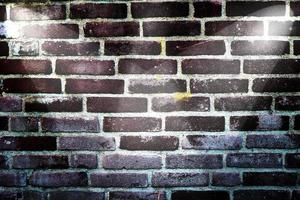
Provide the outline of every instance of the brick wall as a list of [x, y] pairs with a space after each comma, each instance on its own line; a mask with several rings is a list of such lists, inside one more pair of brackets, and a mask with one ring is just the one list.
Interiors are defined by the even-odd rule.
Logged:
[[300, 59], [300, 1], [187, 1], [183, 0], [171, 1], [77, 1], [0, 0], [0, 90], [2, 94], [0, 98], [0, 199], [43, 200], [215, 200], [299, 200], [300, 131]]

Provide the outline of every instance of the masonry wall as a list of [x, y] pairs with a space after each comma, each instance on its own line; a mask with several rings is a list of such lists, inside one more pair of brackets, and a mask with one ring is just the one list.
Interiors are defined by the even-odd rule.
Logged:
[[218, 200], [299, 200], [300, 136], [300, 80], [299, 76], [300, 68], [300, 1], [148, 1], [90, 1], [0, 0], [0, 86], [0, 169], [0, 200], [7, 200]]

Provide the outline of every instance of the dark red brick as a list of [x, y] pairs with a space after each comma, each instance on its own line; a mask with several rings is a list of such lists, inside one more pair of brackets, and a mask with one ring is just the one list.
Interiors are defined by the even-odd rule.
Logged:
[[20, 97], [14, 96], [1, 96], [0, 99], [0, 111], [3, 112], [17, 112], [22, 111], [22, 99]]
[[191, 82], [191, 92], [194, 93], [243, 93], [248, 92], [248, 80], [246, 79], [210, 79], [202, 80], [192, 79]]
[[123, 40], [117, 41], [107, 40], [109, 41], [105, 41], [104, 46], [105, 51], [104, 54], [107, 55], [159, 55], [161, 52], [161, 46], [160, 42], [156, 41], [142, 41], [134, 40], [136, 41]]
[[120, 149], [135, 150], [141, 150], [160, 151], [170, 151], [178, 149], [179, 141], [177, 137], [169, 136], [121, 136], [120, 145]]
[[223, 186], [228, 187], [239, 186], [241, 183], [241, 179], [239, 173], [235, 173], [221, 172], [214, 172], [212, 175], [212, 183], [210, 183], [214, 186]]
[[1, 41], [0, 42], [0, 56], [8, 56], [9, 54], [9, 47], [7, 42]]
[[290, 2], [290, 10], [291, 8], [290, 15], [293, 16], [300, 16], [300, 2]]
[[193, 3], [194, 9], [194, 17], [200, 18], [211, 17], [217, 17], [221, 16], [222, 8], [221, 2], [215, 1], [209, 1], [205, 2], [195, 2]]
[[87, 100], [87, 111], [90, 112], [115, 113], [118, 112], [147, 112], [147, 99], [145, 98], [124, 97], [88, 97]]
[[24, 60], [18, 59], [1, 59], [0, 62], [0, 74], [5, 74], [3, 75], [12, 74], [51, 74], [52, 72], [51, 62], [48, 60], [34, 60], [28, 59]]
[[8, 167], [8, 157], [3, 155], [0, 155], [0, 169], [7, 169]]
[[0, 21], [5, 21], [7, 19], [6, 6], [0, 6]]
[[234, 200], [267, 200], [265, 199], [272, 200], [289, 200], [290, 198], [290, 192], [286, 190], [266, 190], [268, 189], [262, 190], [255, 189], [253, 190], [238, 190], [234, 191]]
[[221, 199], [224, 200], [228, 200], [230, 199], [229, 194], [227, 191], [223, 191], [219, 190], [215, 191], [214, 190], [210, 191], [204, 191], [180, 190], [176, 190], [178, 191], [173, 191], [171, 196], [171, 200], [181, 200], [185, 199], [192, 200], [196, 200], [200, 199], [207, 200], [217, 200]]
[[35, 117], [11, 117], [10, 119], [10, 123], [11, 129], [12, 131], [21, 132], [37, 132], [38, 130], [38, 119]]
[[83, 200], [81, 199], [88, 200], [104, 200], [104, 193], [102, 192], [84, 191], [52, 191], [48, 193], [48, 196], [49, 200]]
[[295, 186], [297, 182], [297, 175], [296, 173], [278, 172], [244, 172], [243, 175], [243, 185], [248, 186]]
[[92, 173], [90, 176], [91, 182], [91, 186], [102, 187], [136, 187], [147, 187], [148, 185], [148, 179], [147, 174], [135, 173]]
[[186, 56], [205, 55], [224, 55], [225, 53], [225, 45], [224, 41], [220, 40], [197, 40], [193, 41], [167, 41], [166, 44], [166, 54], [169, 56]]
[[156, 199], [162, 200], [166, 200], [166, 196], [165, 192], [161, 191], [155, 192], [146, 192], [142, 191], [134, 192], [128, 192], [116, 191], [112, 191], [110, 192], [109, 193], [109, 200], [121, 200], [128, 199], [145, 200], [158, 200]]
[[3, 131], [7, 131], [8, 129], [8, 117], [4, 116], [0, 116], [0, 130]]
[[0, 172], [0, 186], [9, 187], [23, 187], [27, 185], [26, 181], [26, 177], [27, 177], [25, 172]]
[[294, 43], [294, 54], [296, 55], [300, 55], [300, 40], [295, 40]]
[[93, 154], [74, 154], [71, 156], [70, 163], [71, 167], [74, 168], [84, 168], [91, 169], [96, 168], [98, 164], [97, 155]]
[[12, 167], [18, 169], [59, 169], [68, 168], [69, 166], [68, 161], [68, 157], [63, 155], [17, 155], [13, 157]]
[[126, 4], [108, 3], [103, 4], [101, 3], [81, 3], [79, 4], [71, 4], [70, 9], [70, 18], [74, 19], [99, 18], [110, 18], [114, 19], [125, 18], [127, 17], [127, 6]]
[[85, 93], [101, 93], [106, 94], [104, 93], [118, 94], [122, 94], [124, 91], [124, 80], [106, 79], [99, 80], [93, 79], [67, 79], [66, 82], [66, 93], [76, 94]]
[[160, 118], [142, 117], [104, 117], [103, 124], [103, 130], [106, 132], [152, 132], [161, 131], [161, 129], [162, 123]]
[[284, 92], [299, 92], [300, 90], [300, 79], [298, 78], [258, 78], [253, 80], [253, 85], [252, 90], [255, 92], [277, 92], [275, 93]]
[[300, 154], [298, 153], [287, 153], [285, 156], [285, 167], [288, 168], [300, 168]]
[[[272, 36], [300, 36], [300, 30], [299, 25], [300, 27], [300, 21], [271, 21], [273, 22], [269, 22], [269, 25], [268, 34]], [[279, 27], [281, 28], [278, 28]]]
[[239, 74], [240, 72], [240, 61], [236, 60], [213, 59], [212, 59], [187, 59], [182, 61], [182, 73], [185, 74]]
[[146, 94], [153, 93], [168, 93], [181, 92], [185, 92], [186, 90], [186, 81], [181, 79], [164, 79], [160, 80], [154, 79], [131, 79], [129, 85], [129, 89], [130, 93], [142, 93]]
[[84, 28], [84, 33], [85, 37], [110, 37], [129, 36], [139, 36], [139, 25], [137, 22], [133, 22], [129, 21], [130, 22], [123, 21], [125, 22], [87, 22]]
[[137, 18], [166, 17], [187, 17], [189, 14], [189, 6], [187, 2], [140, 2], [142, 3], [137, 2], [131, 4], [131, 11], [133, 18]]
[[300, 110], [300, 96], [278, 96], [280, 97], [276, 97], [275, 102], [275, 108], [276, 110], [293, 111]]
[[264, 135], [259, 134], [261, 135], [248, 135], [246, 141], [246, 147], [249, 148], [257, 148], [276, 149], [295, 149], [300, 148], [300, 135], [294, 134], [284, 134], [272, 135], [268, 134]]

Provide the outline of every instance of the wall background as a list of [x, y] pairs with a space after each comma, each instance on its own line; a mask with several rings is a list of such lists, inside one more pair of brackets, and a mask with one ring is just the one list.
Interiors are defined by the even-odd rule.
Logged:
[[172, 200], [296, 200], [300, 199], [299, 181], [300, 155], [299, 151], [300, 143], [300, 96], [299, 61], [300, 47], [300, 1], [115, 1], [111, 2], [91, 1], [41, 1], [1, 0], [0, 11], [0, 92], [0, 151], [0, 199], [48, 200], [103, 200], [161, 200], [165, 199]]

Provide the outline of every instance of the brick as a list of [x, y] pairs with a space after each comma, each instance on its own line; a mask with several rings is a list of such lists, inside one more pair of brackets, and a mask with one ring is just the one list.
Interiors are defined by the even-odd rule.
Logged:
[[161, 46], [160, 42], [156, 41], [141, 41], [135, 40], [137, 41], [122, 40], [118, 41], [108, 40], [104, 42], [104, 54], [107, 55], [116, 55], [114, 56], [123, 55], [159, 55], [161, 52]]
[[173, 169], [215, 169], [222, 168], [223, 166], [223, 157], [222, 155], [214, 154], [209, 154], [195, 155], [189, 154], [191, 155], [175, 154], [170, 154], [166, 156], [166, 168]]
[[1, 130], [3, 131], [8, 130], [8, 117], [4, 116], [0, 116], [0, 130]]
[[82, 100], [81, 98], [71, 97], [58, 97], [60, 98], [54, 97], [37, 97], [35, 98], [31, 98], [25, 99], [25, 111], [28, 112], [78, 112], [82, 111]]
[[0, 169], [7, 169], [8, 167], [8, 160], [7, 156], [1, 155], [0, 156]]
[[130, 93], [141, 93], [145, 94], [156, 93], [168, 93], [181, 92], [185, 92], [186, 90], [186, 81], [181, 79], [163, 79], [159, 80], [155, 79], [131, 79], [129, 84], [129, 88], [128, 88]]
[[257, 60], [245, 60], [244, 63], [244, 73], [251, 74], [296, 74], [300, 73], [300, 71], [298, 67], [298, 62], [300, 62], [298, 59], [261, 59]]
[[287, 153], [285, 156], [285, 167], [288, 168], [300, 168], [300, 154], [298, 153]]
[[228, 200], [230, 199], [229, 194], [227, 191], [215, 190], [209, 191], [205, 191], [181, 190], [176, 190], [178, 191], [173, 191], [171, 195], [171, 200], [180, 200], [185, 199], [194, 200], [198, 199], [209, 200], [218, 200], [216, 199]]
[[52, 191], [48, 193], [48, 196], [49, 200], [83, 200], [81, 199], [90, 200], [104, 200], [104, 193], [102, 192], [84, 191]]
[[131, 9], [132, 17], [135, 18], [141, 18], [162, 17], [187, 17], [189, 14], [189, 7], [188, 3], [184, 2], [140, 2], [142, 3], [137, 2], [131, 4]]
[[144, 36], [193, 36], [200, 35], [200, 29], [201, 25], [200, 22], [196, 21], [153, 21], [149, 22], [143, 22], [143, 32]]
[[[300, 35], [300, 31], [299, 24], [300, 26], [300, 21], [271, 21], [273, 22], [269, 22], [269, 27], [268, 34], [272, 36], [298, 36]], [[281, 27], [280, 29], [277, 27]]]
[[120, 169], [118, 170], [125, 169], [160, 169], [162, 165], [162, 162], [160, 157], [159, 156], [149, 155], [135, 155], [115, 154], [111, 154], [109, 155], [104, 155], [102, 159], [102, 164], [103, 168], [108, 169], [115, 169], [113, 170]]
[[171, 117], [166, 117], [166, 131], [206, 131], [211, 132], [218, 131], [224, 131], [225, 122], [224, 117], [213, 117], [207, 116], [203, 117], [199, 116], [180, 117], [174, 116], [169, 116]]
[[70, 165], [73, 168], [84, 168], [91, 169], [96, 168], [98, 164], [97, 155], [93, 154], [73, 154], [72, 156], [71, 154]]
[[22, 172], [1, 172], [0, 175], [0, 186], [9, 187], [23, 187], [27, 185], [26, 182], [26, 173]]
[[22, 29], [21, 34], [26, 38], [31, 38], [42, 39], [46, 38], [53, 39], [75, 39], [79, 37], [79, 28], [77, 24], [50, 24], [46, 25], [27, 25], [23, 28]]
[[27, 191], [23, 191], [22, 194], [24, 200], [35, 200], [33, 199], [41, 200], [45, 200], [46, 198], [46, 193], [33, 190], [25, 190]]
[[241, 183], [241, 181], [239, 173], [235, 173], [219, 172], [214, 172], [212, 175], [212, 183], [210, 183], [214, 186], [221, 186], [230, 187], [239, 186]]
[[0, 140], [0, 149], [3, 150], [8, 150], [27, 151], [40, 151], [47, 150], [51, 151], [52, 150], [56, 150], [56, 137], [46, 136], [39, 137], [37, 136], [17, 137], [12, 137], [6, 136], [8, 137], [1, 137]]
[[70, 9], [70, 18], [75, 19], [104, 18], [119, 19], [128, 17], [127, 16], [127, 6], [126, 4], [108, 3], [103, 4], [95, 3], [82, 3], [78, 4], [71, 4]]
[[[237, 1], [235, 2], [226, 2], [226, 15], [229, 16], [255, 16], [259, 17], [276, 16], [284, 16], [285, 14], [285, 3], [284, 1], [280, 1], [258, 2], [254, 2], [250, 1], [246, 2], [241, 1]], [[246, 8], [248, 9], [243, 9]]]
[[229, 153], [226, 158], [226, 162], [228, 167], [249, 168], [281, 168], [283, 163], [282, 156], [281, 154], [269, 153]]
[[1, 191], [0, 194], [0, 199], [8, 200], [12, 200], [16, 199], [22, 195], [21, 193], [10, 191]]
[[260, 190], [256, 189], [254, 190], [238, 190], [234, 191], [234, 199], [237, 200], [254, 200], [252, 199], [259, 200], [266, 200], [264, 199], [273, 200], [288, 200], [290, 199], [290, 195], [289, 191], [285, 190]]
[[9, 56], [9, 47], [7, 42], [0, 41], [0, 56]]
[[50, 78], [8, 78], [3, 80], [3, 91], [7, 93], [61, 93], [61, 83], [60, 79]]
[[288, 41], [270, 40], [258, 40], [252, 41], [240, 40], [236, 40], [231, 42], [231, 54], [234, 55], [283, 55], [288, 54], [290, 53]]
[[61, 41], [57, 42], [49, 41], [42, 43], [42, 47], [43, 55], [62, 56], [94, 56], [99, 55], [100, 45], [98, 42], [79, 42], [73, 43]]
[[246, 96], [242, 97], [232, 97], [216, 98], [215, 101], [215, 110], [220, 111], [254, 111], [267, 110], [271, 110], [272, 101], [272, 97], [266, 96]]
[[281, 172], [244, 172], [243, 175], [243, 185], [248, 186], [295, 186], [297, 182], [297, 174], [295, 173]]
[[197, 111], [202, 112], [209, 111], [210, 107], [210, 102], [209, 98], [205, 97], [188, 97], [180, 100], [175, 97], [154, 97], [152, 100], [152, 110], [153, 110], [157, 112], [163, 112], [184, 111]]
[[246, 147], [249, 148], [257, 148], [276, 149], [295, 149], [300, 148], [300, 135], [294, 134], [285, 134], [271, 135], [267, 134], [265, 135], [248, 135], [246, 141]]
[[243, 93], [248, 92], [248, 80], [244, 79], [208, 79], [204, 80], [196, 79], [192, 79], [191, 82], [191, 92], [194, 93]]
[[295, 40], [294, 43], [294, 54], [296, 55], [300, 55], [300, 40]]
[[73, 136], [75, 137], [69, 136], [71, 137], [60, 137], [58, 141], [58, 149], [63, 150], [87, 150], [91, 151], [110, 150], [115, 150], [115, 139], [111, 137], [93, 136], [88, 136], [90, 137], [84, 136]]
[[263, 22], [259, 21], [213, 21], [209, 22], [205, 22], [205, 35], [212, 36], [262, 36], [264, 33], [264, 29]]
[[22, 99], [16, 96], [3, 96], [1, 97], [0, 98], [0, 112], [17, 112], [22, 111]]
[[120, 59], [118, 65], [118, 72], [121, 74], [176, 74], [177, 72], [177, 62], [176, 60], [164, 59]]
[[240, 72], [240, 61], [236, 60], [215, 59], [186, 59], [182, 61], [182, 73], [185, 74], [239, 74]]
[[160, 118], [142, 117], [104, 117], [103, 124], [103, 130], [106, 132], [154, 132], [161, 131], [161, 129], [162, 123]]
[[38, 119], [35, 117], [11, 117], [10, 119], [10, 123], [11, 129], [12, 131], [21, 132], [37, 132], [38, 130]]
[[39, 54], [39, 45], [38, 41], [16, 41], [11, 43], [11, 52], [13, 56], [38, 56]]
[[48, 60], [34, 60], [28, 59], [24, 60], [18, 59], [0, 59], [0, 74], [8, 75], [9, 74], [51, 74], [52, 72], [51, 62]]
[[231, 116], [230, 119], [230, 129], [236, 131], [262, 131], [281, 130], [288, 130], [289, 126], [289, 117], [287, 116], [264, 115], [263, 115], [259, 115], [255, 116]]
[[166, 54], [169, 56], [186, 56], [205, 55], [224, 55], [225, 53], [225, 45], [224, 41], [220, 40], [197, 40], [193, 41], [167, 41], [166, 44]]
[[99, 127], [99, 122], [97, 118], [92, 118], [88, 119], [75, 117], [69, 118], [63, 117], [65, 118], [57, 118], [43, 117], [41, 120], [42, 131], [45, 132], [99, 132], [100, 128]]
[[155, 192], [135, 192], [128, 192], [116, 191], [112, 191], [110, 192], [109, 193], [109, 200], [119, 200], [130, 199], [147, 200], [158, 200], [156, 199], [162, 200], [166, 200], [166, 196], [165, 192], [161, 191]]
[[11, 7], [10, 12], [10, 19], [14, 21], [25, 21], [44, 20], [58, 20], [65, 19], [66, 17], [66, 7], [63, 5], [33, 5], [27, 6], [17, 5], [19, 6], [15, 6]]
[[128, 22], [124, 21], [122, 22], [87, 22], [84, 28], [84, 33], [85, 37], [111, 37], [130, 36], [139, 36], [139, 25], [137, 22], [133, 22], [129, 21]]
[[170, 151], [178, 149], [179, 141], [177, 137], [169, 136], [121, 136], [120, 145], [120, 149], [135, 150], [141, 150], [160, 151]]
[[147, 112], [147, 99], [145, 98], [124, 97], [88, 97], [87, 100], [87, 111], [90, 112], [113, 113], [124, 112]]
[[289, 111], [293, 111], [300, 110], [300, 96], [280, 96], [275, 98], [275, 109], [278, 110]]
[[300, 115], [296, 115], [295, 117], [294, 126], [295, 131], [296, 130], [300, 130]]
[[152, 176], [152, 186], [155, 187], [180, 187], [199, 186], [207, 186], [209, 181], [209, 178], [208, 173], [176, 173], [158, 172], [154, 172]]
[[91, 182], [91, 186], [102, 187], [147, 187], [148, 185], [148, 179], [147, 174], [135, 173], [92, 173], [90, 176]]
[[13, 157], [12, 167], [18, 169], [61, 169], [68, 168], [69, 166], [68, 161], [68, 157], [63, 155], [17, 155]]
[[33, 186], [44, 187], [68, 187], [83, 186], [87, 186], [88, 181], [87, 174], [84, 172], [46, 172], [36, 171], [34, 172], [33, 172], [29, 180], [29, 184]]
[[296, 92], [300, 91], [300, 79], [296, 78], [256, 78], [258, 79], [254, 79], [253, 84], [252, 90], [255, 92], [278, 92], [276, 93], [283, 92]]
[[6, 6], [0, 6], [0, 21], [5, 21], [7, 19]]
[[106, 60], [66, 60], [60, 59], [56, 61], [56, 66], [55, 70], [56, 74], [65, 75], [113, 75], [115, 74], [114, 65], [114, 61]]
[[214, 135], [210, 136], [206, 135], [189, 135], [184, 138], [182, 142], [182, 148], [185, 149], [209, 150], [215, 149], [220, 150], [237, 150], [242, 148], [242, 139], [240, 136], [226, 135]]
[[291, 2], [290, 5], [291, 12], [290, 13], [291, 16], [300, 16], [300, 6], [299, 8], [300, 3], [298, 2]]
[[66, 93], [74, 94], [87, 93], [100, 93], [107, 94], [105, 93], [118, 94], [122, 94], [124, 91], [124, 80], [108, 79], [97, 80], [95, 79], [67, 79], [66, 82]]
[[221, 16], [222, 8], [221, 2], [216, 1], [212, 2], [208, 1], [209, 2], [195, 2], [193, 3], [194, 9], [194, 17], [200, 18], [211, 17], [217, 17]]

